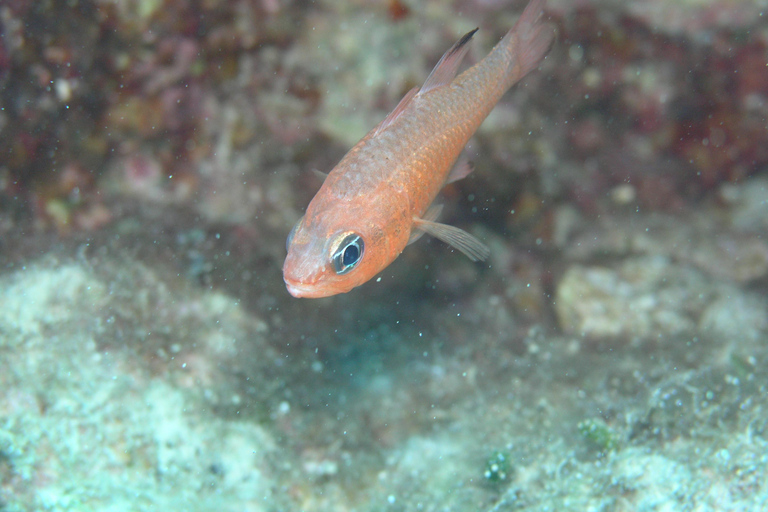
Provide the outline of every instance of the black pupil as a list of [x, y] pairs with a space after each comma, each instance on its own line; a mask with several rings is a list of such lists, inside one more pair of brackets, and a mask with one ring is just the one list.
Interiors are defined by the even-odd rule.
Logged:
[[352, 270], [360, 261], [363, 256], [364, 248], [364, 241], [360, 236], [354, 233], [350, 233], [345, 236], [338, 245], [338, 249], [332, 254], [331, 259], [334, 269], [338, 275], [342, 275]]
[[360, 256], [360, 252], [359, 248], [356, 243], [350, 243], [344, 250], [342, 258], [343, 265], [346, 267], [352, 265], [356, 263]]

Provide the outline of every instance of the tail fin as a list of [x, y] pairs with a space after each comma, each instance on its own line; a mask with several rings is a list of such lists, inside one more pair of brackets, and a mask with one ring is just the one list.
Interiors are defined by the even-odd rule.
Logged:
[[545, 4], [545, 0], [531, 0], [515, 24], [502, 40], [499, 46], [503, 47], [508, 53], [510, 57], [508, 84], [508, 88], [538, 66], [540, 62], [549, 51], [554, 41], [554, 30], [552, 26], [542, 21], [543, 11]]

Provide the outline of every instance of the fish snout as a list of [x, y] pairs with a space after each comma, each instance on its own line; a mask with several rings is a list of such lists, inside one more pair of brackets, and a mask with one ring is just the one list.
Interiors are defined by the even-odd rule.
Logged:
[[302, 265], [295, 265], [296, 261], [289, 252], [283, 267], [283, 278], [288, 292], [293, 296], [299, 298], [309, 298], [326, 296], [321, 290], [319, 283], [320, 280], [318, 276], [308, 272]]
[[295, 297], [298, 298], [306, 297], [307, 289], [300, 283], [293, 281], [288, 278], [284, 276], [284, 281], [287, 289], [290, 294]]
[[323, 288], [314, 284], [303, 283], [298, 281], [294, 281], [285, 276], [284, 277], [284, 282], [289, 293], [296, 298], [321, 298], [336, 294], [337, 292]]
[[283, 278], [287, 289], [290, 294], [295, 297], [305, 297], [306, 287], [303, 285], [302, 280], [295, 270], [295, 266], [291, 264], [290, 252], [284, 263], [283, 270]]
[[283, 269], [283, 278], [288, 292], [293, 296], [299, 298], [321, 298], [330, 296], [349, 291], [350, 287], [340, 287], [339, 283], [318, 269], [313, 272], [306, 268], [301, 266], [293, 266], [288, 258]]

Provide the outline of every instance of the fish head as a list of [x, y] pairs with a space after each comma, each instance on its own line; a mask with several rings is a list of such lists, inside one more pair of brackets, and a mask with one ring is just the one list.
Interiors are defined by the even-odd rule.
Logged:
[[[407, 242], [407, 235], [402, 243], [389, 236], [387, 223], [377, 222], [369, 209], [347, 207], [337, 207], [320, 215], [313, 215], [309, 212], [299, 220], [289, 235], [286, 243], [287, 253], [283, 268], [283, 276], [289, 293], [295, 297], [314, 298], [326, 297], [347, 292], [369, 280], [394, 260]], [[402, 245], [399, 250], [393, 248], [393, 243]]]

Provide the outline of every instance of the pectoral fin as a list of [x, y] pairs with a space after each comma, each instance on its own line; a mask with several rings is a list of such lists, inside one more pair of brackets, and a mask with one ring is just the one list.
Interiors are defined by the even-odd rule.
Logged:
[[460, 251], [473, 261], [485, 261], [490, 255], [490, 249], [478, 239], [461, 229], [450, 225], [439, 223], [424, 219], [414, 218], [414, 228], [425, 232], [446, 243], [452, 247]]
[[[421, 221], [427, 221], [432, 222], [436, 221], [444, 206], [440, 205], [432, 204], [425, 213]], [[425, 229], [418, 228], [415, 222], [407, 245], [409, 245], [415, 242], [419, 239], [425, 234]]]

